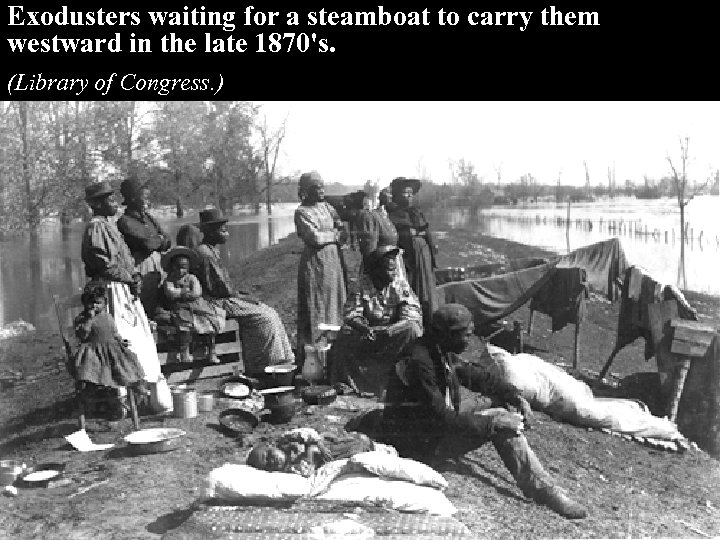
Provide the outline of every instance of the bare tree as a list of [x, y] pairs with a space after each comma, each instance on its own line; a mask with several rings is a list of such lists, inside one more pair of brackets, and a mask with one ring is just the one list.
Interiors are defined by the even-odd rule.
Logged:
[[498, 186], [501, 185], [502, 175], [502, 162], [498, 163], [500, 164], [494, 165], [493, 165], [497, 178], [497, 182]]
[[689, 163], [689, 155], [688, 151], [689, 141], [689, 137], [680, 138], [680, 154], [679, 171], [669, 154], [666, 158], [672, 171], [673, 190], [675, 194], [680, 212], [680, 231], [681, 249], [677, 281], [679, 287], [680, 285], [680, 279], [682, 275], [682, 284], [683, 288], [687, 288], [685, 270], [685, 241], [686, 237], [685, 208], [692, 199], [707, 187], [709, 180], [707, 180], [701, 185], [696, 185], [690, 190], [688, 185], [687, 170]]
[[264, 181], [264, 187], [259, 189], [259, 193], [265, 192], [266, 209], [268, 214], [272, 213], [271, 202], [272, 204], [272, 188], [275, 178], [275, 170], [278, 157], [281, 146], [286, 134], [287, 116], [283, 121], [281, 125], [273, 131], [268, 125], [266, 116], [264, 116], [262, 123], [257, 126], [258, 133], [260, 138], [259, 143], [260, 146], [258, 151], [260, 160], [261, 170], [261, 175]]
[[590, 196], [591, 195], [591, 191], [590, 176], [588, 166], [586, 161], [583, 161], [583, 163], [585, 171], [585, 180], [586, 178], [585, 186], [586, 196]]
[[419, 158], [416, 166], [417, 178], [424, 181], [430, 180], [430, 174], [422, 158]]

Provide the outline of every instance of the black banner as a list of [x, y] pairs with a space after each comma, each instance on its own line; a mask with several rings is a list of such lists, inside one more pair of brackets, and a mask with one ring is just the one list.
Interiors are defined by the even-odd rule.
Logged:
[[706, 18], [686, 7], [681, 10], [590, 3], [542, 4], [514, 3], [402, 4], [313, 4], [309, 5], [198, 3], [159, 3], [76, 4], [65, 2], [50, 5], [21, 3], [6, 6], [2, 47], [3, 83], [6, 99], [212, 99], [232, 96], [247, 99], [299, 98], [304, 99], [504, 99], [508, 98], [585, 99], [712, 97], [712, 88], [699, 81], [710, 68], [712, 15]]

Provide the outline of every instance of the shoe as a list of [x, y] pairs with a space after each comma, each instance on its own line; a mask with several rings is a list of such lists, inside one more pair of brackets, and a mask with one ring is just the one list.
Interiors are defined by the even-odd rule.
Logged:
[[545, 505], [558, 514], [569, 519], [584, 519], [587, 515], [586, 510], [579, 504], [573, 501], [561, 491], [557, 486], [541, 488], [533, 498], [537, 503]]
[[221, 361], [214, 352], [208, 358], [208, 360], [207, 361], [212, 364], [219, 364], [222, 362]]

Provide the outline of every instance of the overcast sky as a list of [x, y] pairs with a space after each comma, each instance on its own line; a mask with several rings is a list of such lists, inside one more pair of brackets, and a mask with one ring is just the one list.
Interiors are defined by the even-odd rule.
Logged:
[[702, 181], [720, 165], [720, 102], [616, 102], [519, 102], [402, 102], [326, 102], [258, 102], [271, 125], [279, 125], [287, 116], [287, 133], [279, 160], [278, 173], [289, 174], [315, 169], [328, 181], [338, 181], [347, 184], [361, 184], [370, 179], [384, 184], [397, 176], [419, 176], [424, 169], [427, 177], [438, 183], [450, 181], [449, 161], [463, 158], [475, 165], [476, 172], [487, 181], [497, 182], [496, 168], [500, 167], [503, 183], [516, 181], [523, 174], [531, 173], [541, 183], [555, 184], [560, 173], [562, 184], [583, 185], [585, 181], [583, 161], [587, 161], [592, 185], [607, 184], [608, 168], [614, 166], [616, 182], [621, 186], [627, 178], [641, 184], [646, 173], [653, 180], [669, 174], [667, 155], [679, 161], [679, 137], [688, 136], [691, 162], [690, 178]]

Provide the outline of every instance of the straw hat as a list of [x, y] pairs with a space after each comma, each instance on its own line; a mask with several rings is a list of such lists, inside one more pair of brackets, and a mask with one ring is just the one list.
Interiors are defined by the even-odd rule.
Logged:
[[168, 271], [172, 262], [172, 260], [179, 256], [183, 256], [189, 259], [191, 266], [195, 264], [197, 260], [197, 253], [193, 250], [184, 246], [176, 246], [164, 253], [161, 258], [161, 264], [164, 270]]

